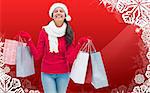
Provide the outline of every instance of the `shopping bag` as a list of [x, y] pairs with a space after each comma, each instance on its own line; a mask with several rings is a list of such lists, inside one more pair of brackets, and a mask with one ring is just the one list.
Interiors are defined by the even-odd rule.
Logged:
[[86, 75], [87, 68], [88, 64], [89, 56], [89, 48], [88, 50], [89, 47], [87, 42], [85, 45], [84, 43], [80, 50], [77, 56], [77, 57], [74, 62], [71, 70], [70, 77], [74, 82], [80, 84], [84, 84]]
[[28, 46], [26, 46], [26, 43], [20, 42], [19, 43], [17, 47], [17, 51], [16, 62], [16, 76], [19, 77], [25, 77], [35, 74], [34, 62], [33, 57], [30, 52], [30, 50]]
[[100, 52], [96, 52], [96, 50], [93, 43], [91, 41], [92, 48], [95, 50], [92, 52], [90, 52], [92, 67], [92, 84], [96, 89], [106, 87], [109, 85], [108, 82], [108, 81], [105, 70], [103, 62], [102, 57]]
[[4, 55], [4, 63], [10, 65], [15, 65], [16, 63], [16, 51], [18, 43], [19, 42], [15, 40], [5, 39], [4, 46], [4, 53], [3, 51]]

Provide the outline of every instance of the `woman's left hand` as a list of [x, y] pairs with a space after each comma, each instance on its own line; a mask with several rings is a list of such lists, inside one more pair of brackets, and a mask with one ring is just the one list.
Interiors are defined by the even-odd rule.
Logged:
[[82, 46], [83, 44], [88, 42], [88, 40], [91, 40], [92, 42], [92, 40], [91, 36], [87, 36], [85, 37], [81, 37], [78, 42], [78, 44], [79, 42]]

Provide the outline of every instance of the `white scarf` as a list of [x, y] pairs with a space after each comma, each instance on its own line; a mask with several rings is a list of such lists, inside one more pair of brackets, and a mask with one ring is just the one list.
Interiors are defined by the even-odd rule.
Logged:
[[53, 22], [55, 21], [51, 21], [47, 26], [43, 26], [43, 27], [47, 33], [48, 35], [49, 45], [50, 49], [49, 49], [51, 53], [53, 52], [58, 53], [59, 52], [58, 47], [58, 37], [61, 37], [65, 35], [66, 31], [67, 24], [66, 23], [62, 23], [64, 24], [60, 27], [57, 27], [55, 23]]

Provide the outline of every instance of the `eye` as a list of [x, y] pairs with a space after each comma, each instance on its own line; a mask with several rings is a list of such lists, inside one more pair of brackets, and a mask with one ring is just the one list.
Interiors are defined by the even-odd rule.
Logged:
[[61, 10], [59, 11], [62, 13], [65, 11]]
[[58, 11], [59, 10], [55, 10], [54, 13], [57, 13]]

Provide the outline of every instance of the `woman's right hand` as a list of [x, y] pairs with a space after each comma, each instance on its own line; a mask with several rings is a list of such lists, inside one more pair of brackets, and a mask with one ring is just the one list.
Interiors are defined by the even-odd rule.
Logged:
[[26, 40], [26, 41], [30, 41], [31, 40], [31, 36], [28, 32], [22, 31], [21, 33], [20, 31], [20, 36]]

